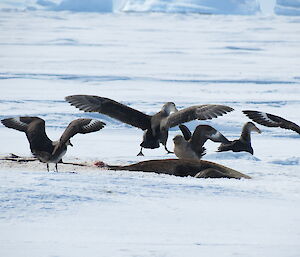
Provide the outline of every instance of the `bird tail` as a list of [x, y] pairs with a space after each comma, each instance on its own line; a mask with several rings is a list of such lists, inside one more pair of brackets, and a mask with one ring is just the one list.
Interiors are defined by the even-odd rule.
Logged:
[[220, 152], [232, 150], [231, 146], [232, 145], [223, 143], [221, 144], [220, 145], [217, 150], [217, 152]]
[[143, 141], [140, 145], [141, 147], [151, 149], [159, 148], [160, 146], [159, 137], [154, 137], [152, 133], [152, 130], [149, 129], [144, 132]]
[[206, 154], [206, 148], [205, 147], [201, 147], [200, 151], [198, 153], [199, 158], [200, 158]]

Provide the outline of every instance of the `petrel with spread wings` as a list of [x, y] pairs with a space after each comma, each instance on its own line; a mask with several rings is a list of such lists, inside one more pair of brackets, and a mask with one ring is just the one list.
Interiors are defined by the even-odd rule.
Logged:
[[45, 121], [38, 117], [30, 117], [27, 116], [23, 117], [9, 118], [1, 120], [2, 124], [5, 126], [25, 133], [29, 142], [31, 151], [33, 155], [37, 157], [41, 162], [47, 163], [47, 169], [49, 172], [49, 167], [48, 163], [55, 163], [56, 170], [57, 172], [57, 163], [61, 161], [67, 150], [67, 145], [73, 146], [70, 141], [70, 138], [79, 133], [84, 134], [97, 131], [103, 128], [105, 124], [99, 120], [91, 119], [77, 119], [72, 121], [65, 130], [62, 135], [58, 141], [53, 141], [49, 139], [45, 131]]
[[140, 144], [141, 149], [138, 155], [143, 155], [142, 150], [144, 148], [150, 148], [152, 149], [160, 147], [160, 143], [164, 145], [165, 150], [170, 153], [166, 146], [169, 128], [174, 127], [182, 123], [197, 119], [200, 120], [212, 119], [227, 113], [233, 111], [233, 108], [223, 105], [219, 105], [209, 104], [192, 106], [178, 111], [174, 103], [173, 102], [169, 102], [163, 105], [162, 109], [154, 115], [148, 115], [142, 112], [108, 98], [91, 95], [72, 95], [65, 98], [70, 104], [86, 112], [98, 112], [140, 129], [144, 130], [143, 142]]
[[198, 125], [193, 133], [184, 125], [179, 125], [180, 128], [184, 136], [177, 135], [173, 138], [174, 146], [174, 152], [176, 156], [180, 159], [197, 159], [195, 160], [201, 159], [202, 156], [205, 155], [205, 150], [206, 150], [203, 146], [208, 139], [214, 142], [227, 143], [231, 142], [227, 138], [218, 131], [212, 127], [208, 125]]

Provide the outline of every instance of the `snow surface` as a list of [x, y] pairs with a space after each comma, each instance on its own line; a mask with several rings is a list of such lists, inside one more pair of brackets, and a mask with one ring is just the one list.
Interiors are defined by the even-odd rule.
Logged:
[[[231, 16], [127, 13], [111, 14], [31, 11], [17, 12], [0, 12], [0, 118], [22, 115], [35, 115], [45, 118], [49, 137], [56, 140], [70, 121], [79, 117], [91, 117], [103, 120], [107, 125], [102, 131], [85, 135], [76, 135], [72, 140], [74, 147], [68, 149], [65, 160], [91, 163], [97, 159], [112, 164], [126, 164], [149, 159], [174, 158], [174, 155], [167, 155], [163, 149], [145, 150], [145, 157], [136, 157], [142, 137], [141, 131], [96, 113], [82, 113], [64, 101], [65, 96], [73, 94], [91, 94], [109, 97], [150, 114], [159, 110], [164, 102], [173, 101], [181, 108], [197, 104], [225, 104], [235, 108], [234, 112], [208, 122], [193, 121], [187, 125], [193, 130], [198, 124], [211, 124], [230, 139], [239, 137], [241, 128], [248, 119], [240, 110], [250, 109], [273, 113], [300, 124], [299, 114], [300, 102], [300, 20], [296, 17]], [[258, 126], [264, 133], [251, 136], [255, 156], [244, 153], [216, 153], [217, 144], [207, 143], [207, 154], [204, 159], [217, 162], [252, 176], [253, 180], [206, 179], [184, 178], [165, 175], [109, 171], [92, 167], [84, 168], [59, 165], [60, 173], [46, 172], [45, 163], [10, 163], [2, 161], [0, 168], [0, 256], [181, 256], [298, 256], [300, 251], [300, 167], [299, 135], [292, 131]], [[0, 126], [1, 155], [12, 153], [30, 157], [28, 144], [23, 133]], [[177, 127], [170, 132], [168, 147], [172, 148], [172, 137], [180, 132]]]
[[281, 15], [296, 16], [300, 16], [300, 0], [277, 0], [276, 3], [275, 9], [274, 9], [276, 14]]

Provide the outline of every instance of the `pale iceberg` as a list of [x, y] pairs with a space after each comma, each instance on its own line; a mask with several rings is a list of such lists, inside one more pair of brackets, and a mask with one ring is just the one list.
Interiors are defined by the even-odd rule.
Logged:
[[274, 10], [275, 13], [279, 15], [295, 16], [299, 16], [300, 14], [300, 0], [277, 0], [276, 3]]
[[216, 0], [128, 0], [125, 4], [123, 10], [126, 11], [144, 12], [148, 12], [152, 11], [157, 12], [184, 13], [189, 12], [211, 14], [233, 14], [250, 15], [255, 14], [260, 12], [260, 7], [259, 3], [255, 0], [226, 0], [222, 1]]
[[0, 3], [0, 9], [5, 10], [17, 10], [21, 11], [26, 10], [40, 10], [61, 11], [84, 12], [101, 12], [99, 13], [108, 12], [113, 12], [121, 8], [121, 4], [123, 0], [84, 0], [86, 1], [78, 0], [25, 0], [21, 1], [11, 0], [6, 0]]
[[113, 12], [113, 1], [111, 0], [100, 0], [102, 1], [96, 0], [84, 0], [86, 1], [78, 0], [64, 0], [59, 3], [60, 4], [54, 5], [54, 3], [51, 7], [51, 9], [59, 11], [65, 10], [77, 12]]
[[0, 3], [0, 9], [35, 10], [35, 9], [40, 10], [41, 9], [55, 11], [89, 12], [118, 12], [122, 11], [129, 12], [151, 12], [174, 13], [193, 13], [216, 14], [254, 15], [260, 12], [259, 0], [178, 0], [84, 0], [86, 1], [78, 0], [26, 0], [20, 1], [10, 0], [6, 0]]
[[36, 0], [25, 0], [21, 1], [15, 0], [3, 0], [1, 1], [0, 2], [0, 10], [10, 11], [13, 10], [33, 10], [38, 8], [39, 6], [36, 2]]

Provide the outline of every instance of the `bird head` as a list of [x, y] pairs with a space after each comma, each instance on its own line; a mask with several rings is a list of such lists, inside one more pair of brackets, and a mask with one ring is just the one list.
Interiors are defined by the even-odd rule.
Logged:
[[253, 131], [259, 133], [261, 133], [261, 131], [258, 127], [257, 128], [255, 124], [251, 122], [247, 122], [246, 124], [249, 130], [249, 131]]
[[181, 144], [185, 141], [186, 141], [183, 136], [179, 135], [176, 135], [173, 139], [174, 144]]
[[170, 114], [172, 112], [178, 112], [178, 111], [176, 107], [175, 103], [171, 102], [168, 102], [164, 104], [162, 108], [162, 110], [166, 112], [168, 114]]

